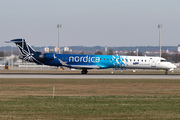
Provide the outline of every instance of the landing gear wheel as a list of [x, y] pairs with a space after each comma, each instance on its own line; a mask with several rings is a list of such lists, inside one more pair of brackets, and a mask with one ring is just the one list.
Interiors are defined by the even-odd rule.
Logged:
[[165, 73], [165, 75], [168, 75], [168, 70], [166, 70]]
[[87, 69], [84, 69], [80, 72], [83, 74], [87, 74], [88, 70], [87, 72]]

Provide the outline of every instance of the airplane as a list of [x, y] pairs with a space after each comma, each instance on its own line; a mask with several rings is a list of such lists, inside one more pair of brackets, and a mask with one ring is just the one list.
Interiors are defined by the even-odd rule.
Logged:
[[14, 39], [10, 41], [7, 43], [11, 42], [15, 43], [19, 50], [21, 55], [21, 59], [22, 59], [29, 62], [35, 62], [36, 64], [53, 66], [62, 67], [66, 67], [70, 68], [81, 69], [81, 73], [83, 74], [87, 74], [88, 73], [88, 69], [102, 69], [113, 68], [132, 69], [163, 69], [165, 70], [165, 74], [167, 75], [169, 70], [171, 71], [178, 67], [175, 66], [175, 65], [165, 59], [161, 57], [157, 57], [139, 56], [132, 56], [112, 55], [99, 55], [79, 54], [67, 54], [47, 53], [43, 53], [36, 51], [27, 43], [25, 39], [19, 38], [21, 39]]

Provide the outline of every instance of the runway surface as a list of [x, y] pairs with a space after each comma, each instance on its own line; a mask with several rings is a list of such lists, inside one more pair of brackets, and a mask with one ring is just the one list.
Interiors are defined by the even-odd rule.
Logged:
[[180, 75], [179, 74], [163, 75], [165, 74], [157, 75], [153, 75], [149, 74], [143, 75], [145, 74], [141, 75], [135, 75], [129, 74], [119, 75], [115, 74], [117, 75], [110, 74], [106, 75], [100, 74], [89, 74], [85, 75], [79, 74], [28, 74], [12, 73], [7, 73], [9, 74], [5, 73], [6, 74], [1, 73], [0, 76], [0, 78], [62, 78], [60, 79], [70, 78], [87, 79], [116, 79], [180, 79]]

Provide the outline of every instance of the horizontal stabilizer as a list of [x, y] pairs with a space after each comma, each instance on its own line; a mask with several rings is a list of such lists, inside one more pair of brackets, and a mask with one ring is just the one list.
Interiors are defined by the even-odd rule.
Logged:
[[25, 39], [13, 39], [15, 40], [5, 41], [7, 43], [20, 43], [25, 42]]

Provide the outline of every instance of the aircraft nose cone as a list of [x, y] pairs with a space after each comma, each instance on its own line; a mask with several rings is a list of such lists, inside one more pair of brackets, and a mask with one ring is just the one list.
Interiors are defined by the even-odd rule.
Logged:
[[177, 66], [173, 64], [174, 68], [177, 68]]
[[174, 68], [172, 69], [177, 68], [177, 66], [173, 64], [171, 64], [171, 68]]
[[171, 63], [167, 65], [167, 68], [172, 69], [178, 68], [177, 67], [177, 66]]

